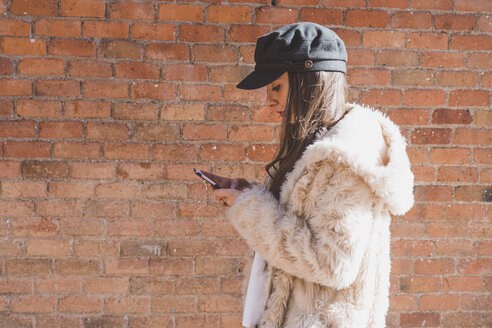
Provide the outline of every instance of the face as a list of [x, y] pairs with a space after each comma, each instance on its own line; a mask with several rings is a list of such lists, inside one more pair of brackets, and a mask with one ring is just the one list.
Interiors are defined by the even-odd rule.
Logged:
[[270, 110], [275, 112], [282, 117], [283, 117], [286, 107], [288, 97], [289, 89], [289, 79], [287, 71], [286, 73], [282, 74], [278, 79], [267, 85], [267, 101], [266, 105]]

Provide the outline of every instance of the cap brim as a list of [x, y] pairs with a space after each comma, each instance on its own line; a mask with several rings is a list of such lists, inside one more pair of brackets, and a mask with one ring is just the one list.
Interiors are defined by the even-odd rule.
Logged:
[[269, 84], [279, 78], [286, 71], [258, 71], [254, 70], [240, 82], [235, 86], [240, 89], [251, 90], [261, 88]]

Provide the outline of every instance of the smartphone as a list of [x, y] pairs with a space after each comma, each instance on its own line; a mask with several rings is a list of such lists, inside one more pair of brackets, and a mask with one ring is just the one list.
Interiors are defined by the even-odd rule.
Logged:
[[202, 178], [204, 180], [212, 185], [214, 189], [223, 189], [223, 187], [216, 182], [211, 179], [201, 172], [199, 169], [195, 168], [193, 169], [195, 173], [195, 174]]

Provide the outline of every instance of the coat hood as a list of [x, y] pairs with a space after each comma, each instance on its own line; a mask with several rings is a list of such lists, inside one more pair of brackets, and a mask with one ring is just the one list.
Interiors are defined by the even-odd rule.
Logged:
[[372, 188], [373, 192], [381, 198], [393, 215], [403, 215], [413, 206], [414, 200], [413, 190], [414, 178], [406, 150], [406, 142], [400, 132], [399, 127], [390, 120], [387, 116], [380, 112], [364, 106], [353, 104], [347, 104], [350, 108], [342, 120], [328, 130], [319, 131], [314, 143], [308, 146], [300, 161], [300, 168], [307, 168], [313, 163], [327, 159], [333, 161], [344, 163], [357, 174]]

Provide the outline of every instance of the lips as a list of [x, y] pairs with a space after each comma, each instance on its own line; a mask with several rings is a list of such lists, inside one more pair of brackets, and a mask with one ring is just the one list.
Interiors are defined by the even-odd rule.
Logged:
[[286, 111], [277, 111], [277, 112], [282, 118], [284, 116], [284, 112]]

